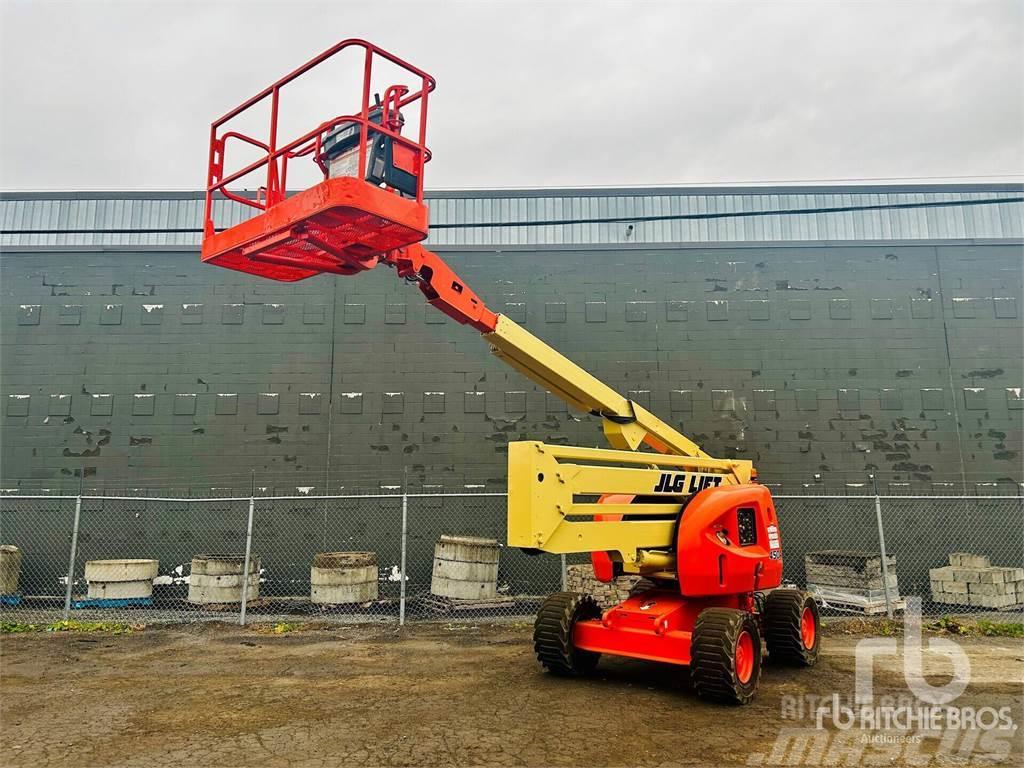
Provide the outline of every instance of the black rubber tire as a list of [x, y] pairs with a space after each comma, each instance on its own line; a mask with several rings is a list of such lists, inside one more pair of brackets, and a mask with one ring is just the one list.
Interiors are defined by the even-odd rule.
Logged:
[[[762, 643], [758, 623], [752, 614], [741, 610], [726, 608], [707, 608], [699, 614], [694, 627], [691, 644], [690, 678], [699, 697], [722, 703], [742, 705], [748, 703], [756, 693], [761, 671]], [[745, 631], [749, 632], [753, 642], [753, 669], [747, 682], [741, 682], [736, 673], [736, 649], [740, 636]]]
[[572, 643], [573, 627], [578, 620], [601, 618], [601, 610], [592, 597], [573, 592], [559, 592], [551, 595], [543, 602], [538, 612], [534, 629], [534, 647], [538, 660], [552, 674], [568, 677], [579, 677], [593, 673], [601, 654], [575, 648]]
[[[818, 659], [820, 644], [820, 622], [817, 602], [808, 593], [794, 589], [777, 589], [768, 593], [763, 613], [763, 620], [766, 643], [770, 660], [775, 663], [803, 667], [813, 666]], [[801, 631], [801, 619], [805, 608], [810, 608], [815, 622], [814, 640], [811, 647], [805, 647]]]

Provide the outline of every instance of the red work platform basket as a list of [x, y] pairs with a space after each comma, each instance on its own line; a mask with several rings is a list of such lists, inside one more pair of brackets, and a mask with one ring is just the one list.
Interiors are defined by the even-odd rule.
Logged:
[[[382, 255], [425, 239], [428, 229], [428, 211], [423, 202], [423, 166], [431, 157], [425, 142], [427, 98], [435, 86], [433, 77], [368, 42], [348, 39], [331, 48], [217, 120], [211, 127], [211, 134], [201, 261], [281, 281], [296, 281], [324, 272], [348, 275], [374, 267]], [[356, 114], [336, 117], [284, 145], [278, 142], [280, 92], [288, 83], [340, 51], [353, 47], [364, 50], [361, 110]], [[414, 77], [420, 86], [415, 90], [403, 85], [391, 85], [371, 103], [372, 67], [376, 59], [384, 59]], [[224, 127], [227, 123], [269, 97], [270, 121], [266, 141]], [[297, 194], [285, 194], [289, 161], [297, 158], [306, 158], [317, 164], [325, 180]], [[259, 210], [258, 215], [218, 232], [214, 220], [215, 208], [224, 198]], [[241, 141], [262, 151], [259, 159], [231, 173], [225, 174], [225, 148], [230, 140]], [[228, 186], [266, 167], [266, 180], [254, 198], [230, 190]], [[410, 105], [419, 107], [417, 140], [400, 135]]]

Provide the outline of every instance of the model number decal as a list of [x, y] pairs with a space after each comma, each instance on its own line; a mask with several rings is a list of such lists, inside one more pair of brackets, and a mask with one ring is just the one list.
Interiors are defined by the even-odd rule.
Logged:
[[689, 482], [687, 486], [687, 474], [661, 473], [658, 483], [654, 488], [654, 492], [676, 493], [685, 493], [693, 494], [709, 487], [716, 487], [722, 484], [722, 476], [704, 475], [689, 475]]

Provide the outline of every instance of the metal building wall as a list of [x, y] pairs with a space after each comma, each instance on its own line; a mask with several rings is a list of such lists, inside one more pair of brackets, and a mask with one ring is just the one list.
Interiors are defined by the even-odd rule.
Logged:
[[[522, 438], [600, 446], [596, 419], [566, 412], [563, 406], [490, 357], [478, 335], [424, 306], [418, 292], [381, 271], [346, 280], [323, 277], [284, 286], [201, 265], [194, 250], [28, 248], [6, 248], [2, 261], [2, 488], [76, 487], [81, 470], [92, 486], [247, 490], [250, 470], [267, 490], [336, 490], [397, 485], [499, 488], [504, 481], [505, 443]], [[455, 248], [445, 255], [487, 301], [686, 431], [714, 454], [753, 458], [764, 481], [784, 488], [861, 486], [873, 472], [885, 487], [952, 490], [1021, 482], [1022, 405], [1021, 244], [1016, 241], [639, 246]]]

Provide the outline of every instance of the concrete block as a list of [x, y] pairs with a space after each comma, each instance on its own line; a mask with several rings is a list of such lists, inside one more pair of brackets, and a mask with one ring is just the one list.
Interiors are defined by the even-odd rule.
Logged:
[[640, 580], [639, 576], [621, 576], [608, 583], [598, 581], [594, 578], [592, 566], [588, 564], [568, 565], [567, 572], [567, 590], [591, 595], [603, 609], [610, 608], [627, 599]]
[[1011, 607], [1017, 605], [1017, 600], [1015, 595], [971, 595], [971, 605], [975, 606], [998, 609]]
[[990, 558], [986, 555], [968, 554], [970, 555], [962, 556], [961, 563], [963, 567], [978, 568], [986, 568], [991, 567]]
[[[824, 551], [808, 552], [805, 556], [805, 567], [842, 569], [844, 572], [861, 574], [870, 577], [876, 577], [881, 575], [881, 556], [875, 553], [844, 550], [822, 550]], [[896, 557], [888, 554], [887, 570], [892, 573], [896, 566]]]
[[930, 580], [939, 581], [950, 581], [954, 580], [953, 571], [953, 566], [944, 566], [942, 567], [933, 569], [929, 569], [929, 576]]
[[431, 594], [456, 599], [487, 599], [496, 597], [496, 591], [499, 551], [499, 545], [496, 540], [473, 537], [451, 536], [440, 536], [435, 548], [431, 585]]
[[338, 604], [361, 603], [377, 599], [379, 574], [376, 554], [364, 552], [339, 552], [335, 553], [321, 553], [315, 556], [311, 568], [311, 601], [316, 604]]
[[[188, 602], [201, 604], [214, 603], [233, 603], [240, 602], [241, 598], [245, 557], [236, 555], [198, 555], [192, 559], [189, 581]], [[260, 560], [256, 554], [250, 556], [247, 597], [250, 601], [258, 598], [259, 588]]]
[[22, 559], [22, 551], [16, 545], [0, 545], [0, 596], [18, 593], [19, 576]]
[[101, 560], [87, 561], [85, 565], [85, 576], [88, 582], [133, 582], [147, 580], [151, 581], [158, 575], [159, 561], [154, 559], [124, 559], [120, 560]]
[[1003, 582], [1024, 582], [1024, 568], [1006, 567], [997, 567], [997, 569], [1003, 572]]
[[[189, 578], [188, 602], [196, 604], [210, 604], [241, 603], [242, 579], [241, 575], [209, 576], [191, 574]], [[247, 595], [247, 600], [256, 600], [259, 596], [259, 576], [256, 572], [249, 576]]]
[[941, 586], [942, 591], [948, 594], [967, 594], [969, 591], [967, 582], [959, 581], [946, 581], [941, 582], [942, 588]]
[[1016, 593], [1015, 586], [1002, 583], [995, 584], [993, 583], [969, 583], [968, 587], [969, 594], [974, 595], [987, 595], [991, 596], [1000, 595], [1006, 595], [1009, 587], [1009, 593], [1014, 597]]
[[114, 600], [148, 598], [152, 597], [153, 585], [152, 580], [131, 581], [89, 582], [87, 597], [93, 599], [107, 599]]
[[979, 576], [980, 583], [987, 584], [1003, 584], [1006, 580], [1006, 575], [1004, 569], [998, 568], [988, 568], [980, 571]]
[[991, 566], [990, 559], [988, 556], [968, 553], [951, 553], [949, 557], [951, 565], [972, 568], [987, 568]]
[[875, 590], [883, 590], [886, 585], [892, 590], [898, 589], [897, 575], [890, 570], [887, 581], [880, 575], [868, 576], [863, 573], [859, 573], [847, 568], [807, 564], [805, 568], [807, 581], [822, 585], [854, 589]]
[[970, 568], [958, 567], [954, 569], [954, 579], [957, 581], [967, 583], [980, 583], [981, 579], [981, 572], [979, 568]]
[[969, 596], [965, 594], [961, 595], [941, 593], [933, 595], [934, 602], [937, 602], [950, 605], [969, 605]]

